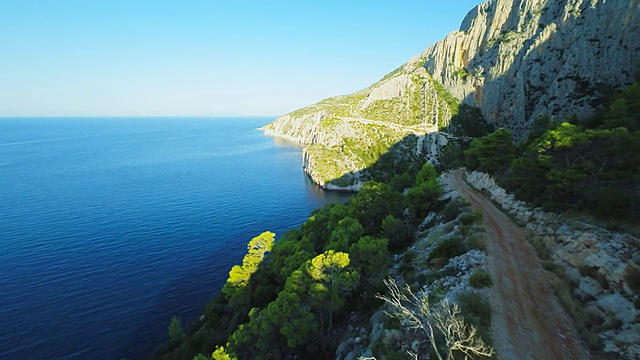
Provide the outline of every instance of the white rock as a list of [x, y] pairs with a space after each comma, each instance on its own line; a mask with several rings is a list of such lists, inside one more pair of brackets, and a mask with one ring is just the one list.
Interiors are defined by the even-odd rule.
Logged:
[[634, 305], [625, 298], [619, 293], [612, 293], [614, 294], [607, 295], [597, 300], [597, 305], [606, 313], [615, 314], [618, 319], [625, 322], [630, 321], [634, 319], [637, 311], [635, 310]]
[[634, 326], [624, 330], [615, 336], [615, 341], [619, 343], [628, 344], [636, 344], [640, 343], [640, 325], [638, 323]]
[[598, 282], [598, 281], [590, 277], [582, 277], [580, 280], [579, 285], [579, 289], [586, 294], [592, 297], [595, 297], [602, 292], [602, 288]]

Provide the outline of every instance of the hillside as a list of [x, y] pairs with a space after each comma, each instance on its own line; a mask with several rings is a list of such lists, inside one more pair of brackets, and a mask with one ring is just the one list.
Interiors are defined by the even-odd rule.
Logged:
[[[449, 124], [450, 118], [458, 112], [459, 102], [448, 94], [440, 85], [433, 80], [423, 66], [424, 62], [420, 57], [416, 57], [369, 87], [354, 94], [329, 98], [305, 108], [300, 109], [281, 117], [264, 127], [265, 134], [281, 137], [306, 145], [304, 152], [304, 170], [314, 181], [323, 187], [357, 189], [362, 181], [369, 178], [368, 174], [361, 172], [378, 160], [379, 156], [389, 150], [391, 146], [399, 142], [408, 135], [416, 135], [420, 145], [424, 140], [425, 134], [432, 133]], [[421, 148], [414, 147], [415, 153], [424, 155]]]
[[604, 99], [612, 88], [618, 88], [632, 82], [635, 69], [640, 59], [640, 2], [636, 0], [620, 1], [594, 0], [495, 0], [482, 3], [469, 12], [458, 31], [451, 33], [443, 40], [427, 48], [422, 55], [427, 71], [452, 94], [463, 103], [480, 108], [483, 116], [497, 127], [503, 127], [511, 131], [517, 140], [524, 140], [538, 116], [549, 115], [552, 119], [563, 121], [569, 116], [588, 117], [604, 104]]
[[[179, 331], [153, 355], [160, 359], [259, 359], [306, 358], [447, 359], [470, 358], [587, 359], [640, 358], [640, 241], [637, 220], [640, 186], [640, 73], [633, 76], [640, 55], [639, 2], [608, 1], [570, 2], [491, 0], [471, 10], [460, 29], [371, 86], [354, 94], [330, 98], [286, 115], [264, 127], [265, 133], [304, 143], [304, 171], [324, 188], [358, 190], [347, 203], [329, 205], [314, 211], [299, 229], [290, 230], [277, 239], [268, 231], [250, 241], [242, 263], [233, 267], [221, 294], [206, 306], [202, 318], [183, 333]], [[463, 165], [472, 173], [446, 171]]]
[[611, 91], [632, 82], [634, 69], [640, 58], [640, 1], [599, 1], [491, 0], [477, 6], [468, 13], [460, 28], [369, 87], [350, 95], [334, 97], [284, 115], [264, 128], [266, 134], [290, 139], [305, 145], [304, 171], [322, 187], [356, 189], [360, 183], [370, 177], [364, 169], [394, 144], [410, 133], [418, 136], [417, 153], [428, 158], [435, 156], [440, 148], [448, 143], [451, 127], [459, 126], [462, 119], [454, 118], [459, 112], [471, 125], [480, 121], [473, 109], [478, 108], [488, 123], [510, 130], [517, 141], [524, 140], [537, 118], [544, 115], [563, 122], [570, 115], [589, 116], [602, 107]]

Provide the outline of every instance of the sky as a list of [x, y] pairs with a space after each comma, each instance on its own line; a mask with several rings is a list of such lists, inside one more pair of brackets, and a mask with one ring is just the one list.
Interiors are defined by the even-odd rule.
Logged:
[[464, 17], [481, 0], [415, 1], [404, 0], [384, 1], [373, 0], [277, 1], [212, 0], [206, 1], [78, 0], [0, 0], [0, 116], [180, 116], [281, 115], [331, 96], [351, 93], [368, 86], [459, 27]]

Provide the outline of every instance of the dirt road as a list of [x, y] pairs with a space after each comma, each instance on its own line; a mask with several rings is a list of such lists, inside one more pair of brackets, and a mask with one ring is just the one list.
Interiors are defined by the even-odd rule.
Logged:
[[418, 135], [424, 135], [425, 133], [429, 133], [438, 131], [437, 125], [420, 125], [406, 126], [398, 124], [387, 122], [368, 119], [363, 118], [345, 117], [337, 117], [340, 119], [345, 121], [356, 122], [369, 125], [374, 125], [388, 127], [398, 132], [405, 131]]
[[492, 319], [493, 341], [498, 357], [504, 360], [537, 359], [541, 360], [564, 359], [590, 359], [589, 352], [575, 334], [572, 325], [572, 321], [564, 312], [550, 288], [547, 277], [538, 262], [533, 248], [526, 240], [523, 229], [517, 228], [510, 219], [493, 205], [490, 201], [468, 186], [462, 179], [462, 170], [450, 174], [454, 186], [476, 208], [482, 212], [489, 239], [488, 244], [488, 266], [494, 280], [491, 302], [492, 308]]

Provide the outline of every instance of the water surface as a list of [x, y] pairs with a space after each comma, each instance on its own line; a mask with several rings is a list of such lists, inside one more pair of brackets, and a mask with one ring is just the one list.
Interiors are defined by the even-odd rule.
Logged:
[[220, 290], [232, 265], [240, 261], [251, 238], [266, 230], [279, 233], [302, 224], [311, 210], [331, 201], [344, 201], [344, 195], [324, 192], [308, 180], [301, 171], [301, 148], [265, 136], [254, 129], [272, 120], [267, 118], [200, 119], [189, 118], [0, 119], [0, 324], [0, 359], [118, 359], [122, 357], [140, 358], [147, 355], [166, 338], [166, 328], [172, 315], [180, 315], [184, 320], [197, 319], [204, 304]]

